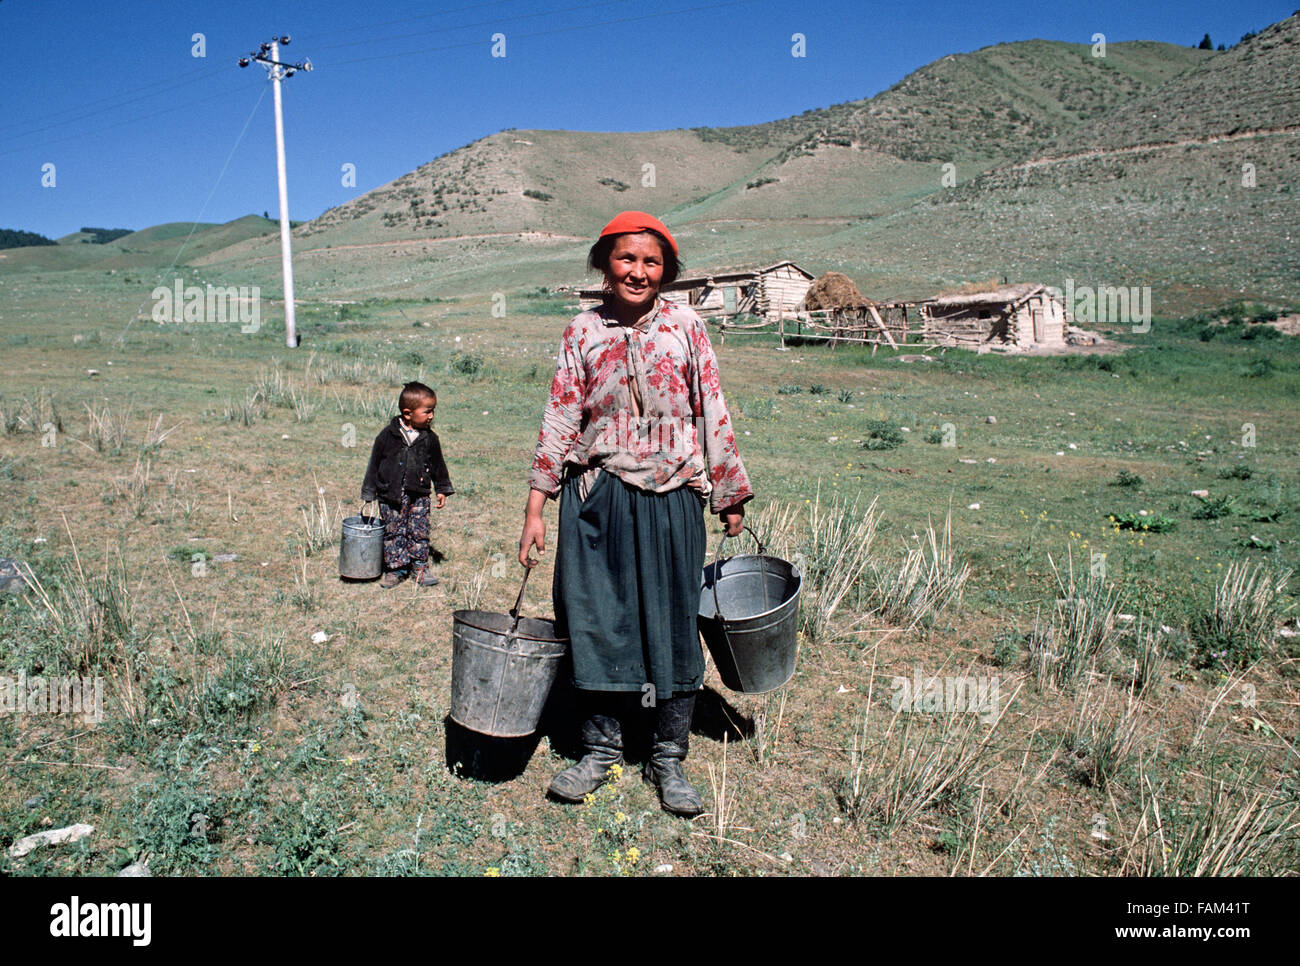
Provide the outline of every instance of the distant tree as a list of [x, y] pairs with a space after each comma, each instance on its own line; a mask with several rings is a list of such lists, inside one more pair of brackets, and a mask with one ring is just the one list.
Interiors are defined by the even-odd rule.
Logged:
[[264, 219], [269, 220], [269, 212], [264, 210], [264, 214], [263, 215]]
[[1223, 43], [1220, 43], [1217, 47], [1217, 51], [1224, 51], [1225, 47]]
[[1208, 50], [1213, 50], [1214, 48], [1210, 36], [1207, 31], [1199, 45], [1199, 49]]
[[132, 229], [110, 229], [90, 227], [81, 227], [80, 232], [93, 236], [82, 240], [83, 243], [97, 244], [105, 244], [124, 236], [132, 233]]
[[37, 233], [11, 229], [0, 229], [0, 249], [34, 246], [57, 245], [57, 242]]

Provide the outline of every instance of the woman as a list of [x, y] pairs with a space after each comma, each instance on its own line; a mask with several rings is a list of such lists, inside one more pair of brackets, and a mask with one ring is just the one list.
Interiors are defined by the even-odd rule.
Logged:
[[742, 532], [744, 503], [754, 495], [740, 459], [704, 323], [694, 311], [659, 297], [660, 286], [675, 281], [680, 269], [677, 244], [661, 221], [643, 212], [626, 211], [607, 224], [589, 253], [589, 266], [605, 274], [604, 304], [576, 316], [565, 330], [534, 459], [518, 559], [528, 567], [531, 548], [544, 553], [543, 507], [547, 498], [561, 497], [558, 546], [553, 595], [558, 626], [571, 642], [574, 682], [582, 697], [584, 758], [552, 780], [550, 794], [574, 803], [601, 786], [611, 767], [624, 761], [619, 692], [639, 692], [641, 705], [654, 713], [653, 747], [642, 776], [657, 787], [664, 808], [679, 815], [700, 815], [703, 801], [682, 773], [696, 694], [704, 676], [696, 620], [707, 539], [701, 511], [706, 498], [732, 536]]

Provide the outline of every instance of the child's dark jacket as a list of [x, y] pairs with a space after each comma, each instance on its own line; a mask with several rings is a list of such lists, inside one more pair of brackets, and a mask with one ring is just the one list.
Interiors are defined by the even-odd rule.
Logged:
[[362, 488], [362, 499], [367, 501], [377, 499], [394, 506], [401, 506], [403, 492], [416, 496], [429, 495], [431, 488], [437, 493], [450, 495], [454, 492], [443, 457], [438, 436], [428, 429], [421, 430], [414, 442], [408, 445], [400, 429], [400, 417], [394, 417], [391, 423], [376, 436]]

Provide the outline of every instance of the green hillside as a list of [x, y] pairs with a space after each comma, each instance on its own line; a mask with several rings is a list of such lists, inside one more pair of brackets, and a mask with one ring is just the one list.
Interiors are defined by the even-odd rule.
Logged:
[[1159, 89], [1055, 139], [1037, 159], [996, 169], [954, 189], [937, 193], [904, 214], [844, 232], [821, 249], [829, 255], [868, 258], [905, 289], [909, 276], [925, 287], [916, 270], [939, 250], [946, 254], [938, 282], [1008, 275], [1054, 283], [1151, 285], [1156, 305], [1184, 309], [1234, 298], [1293, 299], [1300, 295], [1294, 234], [1300, 219], [1300, 201], [1294, 188], [1300, 176], [1300, 129], [1293, 108], [1300, 100], [1300, 16], [1294, 16], [1173, 79]]
[[[922, 297], [955, 283], [999, 276], [1152, 285], [1157, 306], [1188, 308], [1234, 296], [1284, 298], [1295, 293], [1292, 225], [1298, 223], [1292, 191], [1300, 155], [1291, 119], [1297, 98], [1296, 16], [1223, 54], [1152, 42], [1111, 43], [1100, 58], [1089, 45], [1031, 39], [941, 58], [878, 95], [758, 125], [649, 132], [502, 131], [456, 149], [293, 230], [298, 291], [303, 298], [456, 295], [585, 282], [583, 255], [594, 228], [620, 208], [639, 208], [660, 214], [678, 234], [689, 269], [705, 271], [793, 258], [810, 271], [842, 270], [874, 297]], [[186, 246], [180, 263], [201, 267], [208, 277], [281, 289], [275, 223], [251, 216], [222, 226], [201, 226]], [[157, 225], [105, 245], [69, 244], [0, 254], [0, 270], [166, 267], [190, 225]], [[1242, 186], [1244, 163], [1255, 164], [1257, 187]]]
[[248, 239], [278, 233], [278, 225], [259, 216], [249, 215], [223, 224], [205, 223], [165, 223], [136, 231], [105, 244], [81, 243], [92, 236], [80, 231], [60, 238], [57, 245], [4, 251], [0, 256], [0, 271], [53, 271], [98, 268], [107, 270], [165, 268], [180, 251], [182, 264]]
[[768, 148], [780, 151], [780, 161], [827, 144], [868, 148], [911, 161], [962, 161], [1029, 156], [1056, 136], [1117, 107], [1211, 57], [1210, 53], [1152, 41], [1108, 44], [1105, 57], [1094, 57], [1090, 45], [1033, 40], [987, 47], [971, 53], [947, 56], [910, 74], [892, 88], [870, 99], [848, 102], [769, 124], [740, 127], [695, 129], [702, 137], [746, 149]]

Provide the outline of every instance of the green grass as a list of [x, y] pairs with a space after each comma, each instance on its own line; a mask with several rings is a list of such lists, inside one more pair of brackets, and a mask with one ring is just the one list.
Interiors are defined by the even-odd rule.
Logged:
[[[72, 338], [96, 329], [116, 339], [113, 313], [93, 301], [10, 348], [15, 368], [6, 395], [62, 414], [57, 446], [21, 429], [0, 438], [0, 495], [14, 508], [0, 529], [0, 551], [27, 558], [50, 591], [73, 595], [58, 621], [94, 632], [57, 635], [18, 599], [0, 600], [0, 628], [7, 668], [97, 666], [107, 678], [108, 718], [91, 736], [65, 741], [77, 723], [57, 717], [0, 718], [0, 753], [15, 763], [0, 802], [0, 842], [94, 814], [98, 833], [86, 846], [9, 864], [14, 874], [105, 874], [146, 856], [154, 869], [182, 874], [526, 874], [623, 873], [629, 841], [638, 849], [635, 873], [810, 874], [817, 865], [843, 874], [1058, 869], [1051, 851], [1080, 874], [1113, 874], [1122, 866], [1058, 822], [1045, 852], [1042, 815], [1110, 813], [1109, 795], [1128, 816], [1143, 810], [1135, 763], [1168, 745], [1186, 753], [1227, 672], [1239, 675], [1257, 656], [1245, 638], [1226, 662], [1198, 619], [1234, 560], [1295, 570], [1300, 365], [1293, 339], [1269, 341], [1270, 377], [1242, 376], [1251, 343], [1197, 339], [1198, 323], [1158, 320], [1126, 355], [1015, 359], [947, 351], [925, 370], [897, 363], [892, 352], [807, 345], [779, 353], [770, 340], [732, 335], [716, 349], [741, 451], [759, 496], [749, 522], [770, 502], [786, 508], [796, 553], [813, 504], [879, 502], [868, 575], [884, 580], [952, 507], [952, 553], [971, 570], [962, 598], [904, 636], [875, 616], [870, 594], [848, 593], [805, 637], [777, 730], [778, 704], [725, 693], [738, 723], [728, 754], [729, 831], [719, 840], [661, 813], [651, 791], [626, 777], [614, 790], [636, 836], [613, 840], [583, 813], [542, 801], [546, 781], [567, 762], [544, 740], [510, 781], [490, 782], [446, 763], [451, 611], [472, 584], [484, 609], [507, 611], [519, 587], [513, 567], [495, 577], [496, 560], [511, 560], [527, 473], [564, 316], [520, 312], [490, 323], [491, 296], [456, 302], [362, 302], [306, 352], [288, 352], [272, 330], [255, 334], [134, 327], [112, 357], [129, 377], [86, 383], [83, 369], [102, 364], [103, 344]], [[1098, 552], [1124, 611], [1172, 628], [1148, 657], [1120, 626], [1118, 646], [1096, 656], [1100, 674], [1153, 678], [1168, 720], [1124, 757], [1104, 761], [1105, 791], [1087, 782], [1033, 783], [1040, 767], [1064, 777], [1049, 738], [1066, 734], [1073, 709], [1057, 697], [1022, 688], [996, 742], [948, 795], [919, 794], [919, 811], [885, 811], [856, 798], [864, 822], [843, 821], [842, 787], [865, 716], [868, 742], [906, 756], [887, 734], [889, 677], [970, 666], [1004, 677], [1004, 695], [1026, 674], [1035, 623], [1045, 624], [1060, 594], [1048, 563], [1070, 554], [1085, 574]], [[355, 505], [368, 451], [404, 380], [419, 376], [439, 389], [438, 430], [458, 493], [433, 517], [442, 588], [429, 592], [340, 584], [324, 528], [315, 554], [302, 556], [303, 509]], [[1255, 716], [1273, 731], [1234, 728], [1227, 698], [1209, 718], [1228, 757], [1284, 755], [1295, 654], [1281, 638], [1258, 654]], [[277, 387], [304, 394], [319, 408], [303, 423], [290, 405], [264, 405], [250, 423], [223, 418], [223, 403]], [[127, 441], [120, 454], [92, 445], [86, 404], [124, 417]], [[721, 741], [698, 734], [686, 769], [711, 802], [708, 768], [721, 778]], [[51, 290], [18, 286], [14, 311], [23, 316], [80, 297], [57, 282]], [[148, 477], [132, 448], [157, 414], [183, 427], [151, 451]], [[549, 614], [547, 561], [530, 583], [525, 613]], [[1107, 515], [1177, 519], [1173, 530], [1119, 530]], [[751, 754], [741, 725], [764, 713], [763, 753]], [[915, 445], [947, 422], [957, 446]], [[1198, 518], [1200, 488], [1229, 512]], [[104, 786], [88, 760], [127, 770]], [[901, 446], [869, 452], [883, 426]], [[1294, 607], [1294, 583], [1276, 601], [1279, 615]], [[808, 602], [833, 599], [811, 576]], [[217, 566], [207, 556], [230, 551], [240, 559]]]

